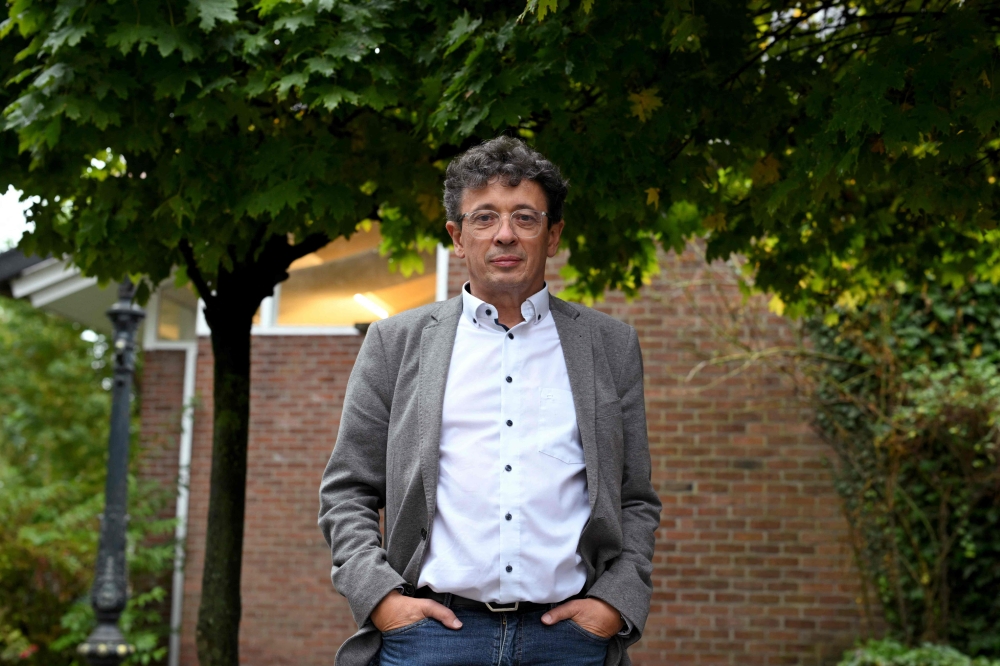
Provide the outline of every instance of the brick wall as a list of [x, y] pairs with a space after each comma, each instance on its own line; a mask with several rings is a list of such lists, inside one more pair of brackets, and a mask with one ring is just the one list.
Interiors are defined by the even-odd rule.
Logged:
[[[166, 488], [176, 488], [178, 474], [178, 450], [181, 425], [185, 355], [183, 351], [168, 350], [143, 351], [142, 360], [142, 374], [139, 380], [138, 391], [141, 395], [140, 409], [142, 452], [138, 460], [141, 476], [158, 482]], [[176, 512], [175, 504], [171, 502], [163, 508], [166, 515], [173, 516]]]
[[[757, 366], [729, 377], [732, 367], [708, 367], [691, 381], [684, 381], [690, 370], [710, 355], [746, 344], [758, 350], [792, 341], [791, 330], [756, 301], [745, 309], [724, 265], [706, 267], [694, 246], [681, 257], [661, 255], [663, 271], [634, 303], [614, 293], [596, 307], [637, 327], [645, 359], [647, 410], [654, 483], [665, 505], [655, 554], [654, 598], [643, 641], [630, 651], [635, 664], [828, 664], [863, 631], [855, 599], [858, 593], [837, 500], [823, 462], [827, 452], [807, 426], [808, 417], [787, 378], [773, 369]], [[335, 438], [345, 386], [361, 337], [257, 337], [254, 341], [246, 536], [243, 564], [242, 663], [255, 666], [330, 664], [339, 645], [354, 629], [346, 603], [329, 586], [329, 553], [315, 525], [318, 481]], [[211, 451], [211, 349], [204, 339], [199, 350], [189, 533], [185, 590], [182, 665], [195, 665], [194, 630], [199, 599]], [[464, 266], [453, 257], [448, 285], [454, 295], [465, 280]], [[157, 413], [147, 395], [155, 365], [147, 364], [143, 413]], [[560, 288], [558, 256], [548, 278], [554, 293]]]
[[[330, 553], [316, 525], [319, 481], [335, 441], [347, 380], [362, 340], [361, 336], [258, 336], [253, 339], [251, 415], [242, 583], [241, 663], [256, 666], [331, 665], [338, 646], [356, 629], [345, 600], [333, 590], [329, 579]], [[197, 664], [194, 640], [204, 554], [211, 463], [212, 357], [209, 340], [200, 340], [196, 389], [200, 400], [195, 416], [181, 661], [185, 666]]]

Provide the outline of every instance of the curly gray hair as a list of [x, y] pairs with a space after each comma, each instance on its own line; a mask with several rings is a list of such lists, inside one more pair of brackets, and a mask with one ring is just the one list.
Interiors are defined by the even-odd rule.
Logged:
[[506, 136], [500, 136], [473, 148], [454, 159], [447, 168], [445, 181], [444, 204], [448, 220], [461, 223], [461, 206], [464, 190], [469, 189], [480, 189], [497, 180], [511, 186], [516, 186], [524, 179], [538, 183], [546, 194], [549, 225], [562, 220], [564, 203], [569, 185], [556, 166], [519, 139]]

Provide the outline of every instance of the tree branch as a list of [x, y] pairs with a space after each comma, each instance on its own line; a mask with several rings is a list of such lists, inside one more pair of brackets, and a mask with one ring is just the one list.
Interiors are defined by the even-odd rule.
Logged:
[[328, 234], [324, 232], [316, 232], [306, 237], [302, 242], [295, 245], [287, 245], [288, 250], [286, 254], [289, 258], [289, 264], [295, 260], [320, 249], [332, 241]]
[[192, 247], [187, 239], [181, 239], [178, 245], [178, 247], [185, 262], [186, 271], [189, 278], [194, 284], [199, 294], [200, 298], [210, 305], [214, 302], [215, 298], [212, 291], [200, 270], [197, 264]]

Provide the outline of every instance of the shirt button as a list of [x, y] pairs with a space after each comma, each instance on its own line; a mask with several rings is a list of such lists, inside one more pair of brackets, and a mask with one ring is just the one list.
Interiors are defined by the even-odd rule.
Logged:
[[512, 469], [511, 464], [510, 466], [509, 464], [504, 467], [505, 471], [510, 472]]
[[514, 335], [512, 333], [508, 333], [508, 338], [510, 339], [514, 339]]
[[512, 381], [512, 377], [508, 376], [506, 378], [506, 382], [509, 383], [513, 382]]
[[506, 423], [507, 426], [509, 427], [513, 425], [513, 424], [512, 420], [507, 420]]
[[508, 573], [512, 572], [513, 568], [511, 565], [507, 565], [506, 568], [505, 568]]
[[490, 309], [486, 309], [485, 313], [488, 315], [492, 315], [492, 311]]
[[473, 322], [475, 324], [477, 324], [477, 321], [474, 317]]
[[512, 519], [512, 515], [509, 513], [508, 512], [505, 516], [505, 518], [507, 521], [511, 521]]

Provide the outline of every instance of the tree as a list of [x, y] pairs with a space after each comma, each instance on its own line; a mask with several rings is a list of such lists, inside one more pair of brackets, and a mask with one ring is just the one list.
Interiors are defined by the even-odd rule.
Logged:
[[239, 590], [245, 491], [251, 320], [260, 303], [286, 275], [290, 263], [341, 236], [350, 236], [361, 221], [376, 217], [397, 240], [394, 263], [412, 269], [416, 250], [430, 242], [418, 236], [411, 221], [439, 217], [437, 158], [413, 132], [408, 110], [419, 78], [412, 76], [414, 40], [426, 27], [417, 12], [402, 12], [398, 2], [238, 2], [234, 0], [198, 0], [188, 3], [142, 1], [133, 3], [15, 0], [3, 25], [4, 42], [19, 39], [27, 44], [5, 67], [13, 97], [4, 111], [6, 142], [14, 133], [31, 169], [3, 173], [22, 191], [42, 198], [31, 215], [37, 228], [20, 245], [27, 252], [69, 254], [82, 270], [103, 280], [120, 279], [125, 272], [145, 276], [139, 297], [171, 275], [192, 283], [205, 303], [205, 316], [211, 328], [215, 367], [213, 455], [205, 563], [197, 643], [201, 664], [238, 664]]
[[745, 254], [757, 288], [777, 294], [774, 306], [793, 315], [835, 303], [853, 304], [887, 287], [916, 287], [928, 281], [1000, 280], [999, 232], [995, 229], [1000, 106], [994, 99], [1000, 5], [990, 1], [910, 0], [814, 1], [783, 0], [635, 2], [529, 0], [523, 21], [478, 7], [462, 25], [468, 35], [456, 52], [436, 54], [437, 72], [423, 83], [429, 99], [439, 99], [426, 111], [426, 126], [452, 143], [515, 125], [566, 170], [573, 184], [567, 202], [569, 277], [576, 278], [575, 296], [593, 297], [612, 287], [634, 292], [655, 267], [655, 246], [680, 249], [687, 238], [707, 235], [709, 259]]

